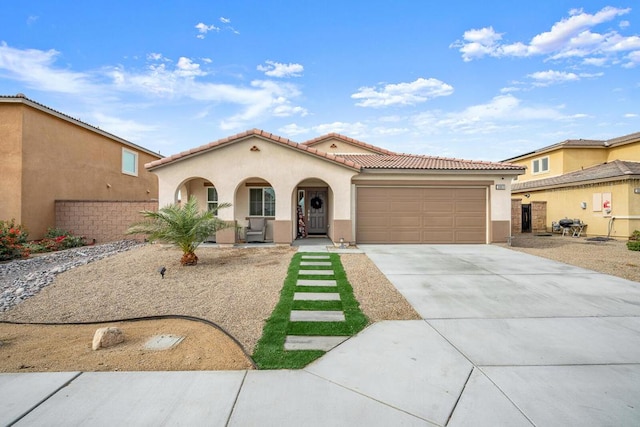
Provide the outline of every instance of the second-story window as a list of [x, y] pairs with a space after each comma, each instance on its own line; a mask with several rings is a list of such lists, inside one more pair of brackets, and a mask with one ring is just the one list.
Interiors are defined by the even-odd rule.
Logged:
[[542, 158], [533, 160], [532, 163], [532, 172], [534, 175], [537, 174], [544, 173], [549, 171], [549, 157], [544, 157]]

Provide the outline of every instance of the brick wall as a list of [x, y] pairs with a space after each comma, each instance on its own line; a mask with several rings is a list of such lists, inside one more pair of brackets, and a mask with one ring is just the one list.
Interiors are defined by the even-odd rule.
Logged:
[[94, 238], [97, 243], [102, 243], [126, 239], [143, 239], [145, 236], [135, 235], [127, 235], [126, 231], [130, 225], [143, 219], [139, 212], [143, 210], [158, 210], [158, 201], [76, 201], [56, 200], [55, 207], [56, 227], [69, 231], [78, 236], [84, 236], [90, 243]]
[[522, 228], [522, 199], [511, 199], [511, 236], [521, 234]]
[[535, 233], [547, 233], [547, 201], [531, 201], [531, 213], [532, 231], [535, 235]]

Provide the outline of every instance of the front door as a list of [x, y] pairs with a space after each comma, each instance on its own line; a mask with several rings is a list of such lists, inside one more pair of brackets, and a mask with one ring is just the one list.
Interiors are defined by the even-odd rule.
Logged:
[[524, 233], [532, 232], [531, 231], [532, 224], [531, 219], [531, 204], [523, 204], [521, 205], [522, 209], [522, 226], [521, 231]]
[[323, 235], [327, 234], [327, 190], [307, 190], [307, 223], [307, 234], [321, 234]]

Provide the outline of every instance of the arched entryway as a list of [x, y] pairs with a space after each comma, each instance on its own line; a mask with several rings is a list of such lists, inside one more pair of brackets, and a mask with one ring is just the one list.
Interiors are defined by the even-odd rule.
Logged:
[[331, 236], [332, 207], [333, 195], [330, 187], [325, 181], [315, 178], [310, 178], [302, 181], [297, 185], [294, 191], [295, 209], [293, 216], [298, 221], [295, 221], [295, 235], [297, 239], [318, 237]]
[[264, 218], [266, 222], [266, 236], [264, 241], [269, 242], [274, 242], [273, 225], [276, 218], [276, 210], [277, 198], [276, 191], [270, 182], [260, 177], [251, 177], [240, 182], [236, 188], [234, 196], [235, 216], [239, 231], [240, 241], [245, 240], [245, 234], [251, 218]]

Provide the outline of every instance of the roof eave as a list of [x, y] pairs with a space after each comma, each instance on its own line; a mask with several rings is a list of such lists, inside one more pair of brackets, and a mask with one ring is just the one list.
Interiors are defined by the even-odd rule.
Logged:
[[624, 181], [629, 180], [640, 179], [640, 174], [625, 174], [612, 177], [596, 179], [592, 179], [581, 181], [575, 181], [567, 183], [552, 184], [546, 185], [528, 187], [520, 189], [514, 189], [512, 185], [512, 193], [522, 193], [530, 191], [537, 191], [570, 187], [574, 187], [584, 185], [588, 185], [612, 182], [619, 181]]
[[23, 104], [60, 119], [74, 124], [92, 132], [96, 133], [134, 149], [144, 152], [159, 159], [164, 158], [161, 154], [157, 153], [131, 142], [77, 119], [41, 104], [26, 97], [0, 97], [0, 102], [9, 103]]

